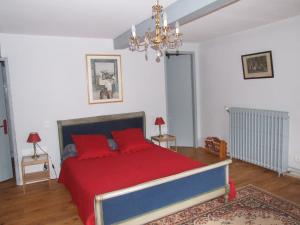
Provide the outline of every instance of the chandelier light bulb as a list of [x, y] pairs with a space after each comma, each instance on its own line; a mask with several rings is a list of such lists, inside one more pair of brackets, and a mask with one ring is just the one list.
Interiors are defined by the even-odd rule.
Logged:
[[176, 26], [175, 30], [176, 34], [179, 34], [179, 26], [180, 26], [178, 21], [176, 21], [176, 23], [175, 28]]
[[133, 38], [136, 38], [136, 30], [135, 25], [132, 25], [132, 34]]
[[163, 26], [166, 28], [168, 24], [167, 19], [167, 15], [165, 11], [163, 14]]

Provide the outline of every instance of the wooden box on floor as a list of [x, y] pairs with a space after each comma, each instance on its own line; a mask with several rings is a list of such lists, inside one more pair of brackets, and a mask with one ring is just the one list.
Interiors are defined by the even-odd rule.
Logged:
[[220, 139], [216, 137], [207, 137], [205, 140], [205, 151], [211, 154], [213, 154], [219, 156], [220, 159], [225, 159], [227, 154], [227, 145], [226, 141]]

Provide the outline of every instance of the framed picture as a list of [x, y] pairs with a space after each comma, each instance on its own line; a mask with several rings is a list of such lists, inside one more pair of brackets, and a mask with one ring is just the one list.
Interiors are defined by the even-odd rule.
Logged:
[[242, 61], [243, 69], [244, 79], [248, 79], [267, 78], [273, 78], [274, 76], [273, 72], [272, 55], [271, 51], [265, 51], [267, 52], [262, 52], [251, 54], [246, 55], [242, 55]]
[[121, 62], [121, 55], [86, 55], [87, 69], [88, 91], [89, 104], [101, 103], [105, 103], [118, 102], [123, 101], [122, 79]]

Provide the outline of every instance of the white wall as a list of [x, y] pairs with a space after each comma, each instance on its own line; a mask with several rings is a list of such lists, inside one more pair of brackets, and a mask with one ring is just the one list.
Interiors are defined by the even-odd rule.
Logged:
[[[203, 104], [201, 105], [202, 117], [202, 131], [203, 137], [212, 135], [222, 137], [228, 140], [228, 115], [224, 108], [226, 106], [234, 106], [267, 109], [285, 111], [289, 112], [290, 118], [290, 141], [289, 164], [290, 167], [300, 170], [300, 97], [299, 93], [300, 79], [299, 59], [300, 47], [300, 16], [284, 21], [221, 38], [205, 42], [201, 44], [199, 49], [200, 57], [200, 64], [202, 100]], [[262, 79], [244, 80], [243, 75], [241, 59], [241, 55], [263, 51], [272, 50], [275, 79]]]
[[[0, 42], [2, 50], [2, 56], [8, 58], [10, 75], [16, 134], [17, 146], [20, 158], [25, 154], [30, 154], [33, 146], [26, 142], [29, 132], [38, 131], [42, 139], [41, 145], [46, 149], [52, 157], [59, 173], [60, 167], [60, 159], [56, 121], [59, 120], [92, 116], [140, 111], [145, 111], [147, 120], [147, 137], [159, 133], [153, 123], [156, 116], [166, 116], [165, 107], [165, 91], [164, 62], [156, 63], [154, 57], [150, 57], [148, 62], [144, 60], [143, 53], [132, 53], [127, 50], [113, 51], [113, 40], [103, 39], [73, 38], [61, 37], [33, 36], [0, 34]], [[124, 101], [120, 103], [113, 103], [89, 105], [88, 100], [85, 57], [86, 53], [101, 54], [121, 54], [122, 58]]]

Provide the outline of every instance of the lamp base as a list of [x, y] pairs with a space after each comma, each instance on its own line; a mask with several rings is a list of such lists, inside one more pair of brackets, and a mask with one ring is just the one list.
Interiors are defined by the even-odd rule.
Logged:
[[34, 155], [33, 153], [32, 159], [36, 159], [35, 160], [39, 158], [39, 155], [37, 154], [36, 147], [36, 143], [33, 143], [34, 151]]
[[159, 133], [158, 137], [160, 137], [160, 138], [164, 136], [161, 134], [161, 125], [159, 125]]

